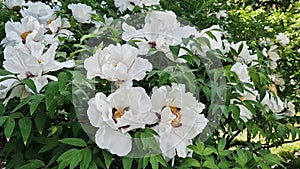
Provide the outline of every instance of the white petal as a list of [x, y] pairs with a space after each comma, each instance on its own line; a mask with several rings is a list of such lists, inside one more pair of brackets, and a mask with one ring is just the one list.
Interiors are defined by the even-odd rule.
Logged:
[[128, 154], [131, 150], [132, 144], [131, 136], [127, 133], [123, 134], [120, 132], [105, 126], [100, 128], [99, 129], [96, 133], [95, 138], [96, 143], [99, 147], [103, 149], [107, 149], [110, 153], [115, 154], [116, 154], [119, 156], [124, 156]]

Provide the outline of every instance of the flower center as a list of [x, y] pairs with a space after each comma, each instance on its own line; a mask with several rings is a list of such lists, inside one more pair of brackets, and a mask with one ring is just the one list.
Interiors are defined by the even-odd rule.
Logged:
[[171, 121], [171, 124], [173, 128], [176, 128], [182, 126], [181, 119], [182, 115], [180, 111], [182, 109], [173, 106], [169, 106], [170, 109], [172, 113], [173, 114], [177, 117]]
[[12, 10], [13, 9], [14, 11], [18, 11], [17, 12], [21, 10], [21, 6], [13, 6]]
[[40, 58], [37, 60], [39, 65], [40, 64], [42, 63], [42, 60]]
[[244, 97], [238, 97], [239, 100], [243, 102], [245, 100]]
[[48, 26], [50, 24], [55, 20], [51, 19], [46, 22]]
[[26, 41], [27, 36], [32, 32], [30, 31], [26, 32], [25, 32], [20, 35], [21, 38], [23, 43], [27, 42]]
[[129, 110], [129, 107], [124, 107], [126, 108], [121, 109], [123, 108], [116, 109], [118, 108], [113, 108], [112, 111], [112, 117], [115, 123], [117, 123], [118, 120], [116, 120], [120, 118], [126, 113], [124, 112]]
[[269, 91], [270, 91], [276, 95], [277, 97], [278, 95], [277, 89], [275, 84], [273, 84], [269, 86]]
[[26, 77], [27, 78], [31, 78], [36, 76], [34, 75], [29, 71], [28, 71], [25, 73]]

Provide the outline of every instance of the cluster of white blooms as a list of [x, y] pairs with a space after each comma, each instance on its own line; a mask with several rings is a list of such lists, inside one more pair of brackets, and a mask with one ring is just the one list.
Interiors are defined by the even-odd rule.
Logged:
[[[167, 58], [175, 62], [181, 61], [175, 59], [170, 54], [169, 45], [178, 45], [182, 43], [182, 38], [186, 38], [195, 33], [196, 29], [188, 26], [181, 27], [176, 17], [175, 13], [168, 11], [153, 11], [146, 14], [144, 28], [137, 30], [124, 22], [122, 25], [124, 31], [122, 35], [123, 40], [128, 41], [133, 39], [137, 41], [137, 48], [127, 44], [110, 45], [96, 51], [94, 55], [85, 60], [84, 66], [87, 71], [87, 78], [91, 79], [95, 77], [99, 77], [116, 83], [119, 87], [116, 91], [107, 96], [102, 93], [97, 93], [96, 96], [89, 101], [89, 107], [87, 113], [92, 125], [99, 128], [96, 133], [95, 138], [96, 143], [100, 148], [107, 149], [112, 153], [121, 156], [127, 155], [131, 151], [132, 145], [132, 139], [128, 132], [139, 128], [143, 128], [147, 125], [155, 125], [151, 128], [156, 131], [159, 135], [157, 139], [162, 153], [166, 159], [172, 159], [176, 154], [180, 157], [186, 157], [189, 151], [187, 146], [191, 144], [194, 138], [201, 133], [209, 121], [201, 113], [205, 106], [194, 97], [192, 93], [185, 91], [185, 84], [173, 84], [169, 86], [154, 87], [150, 96], [140, 87], [133, 87], [133, 80], [138, 81], [143, 80], [147, 73], [153, 69], [152, 63], [146, 59], [139, 56], [147, 54], [151, 48], [165, 53]], [[112, 140], [118, 140], [122, 143], [120, 146], [112, 145]]]
[[142, 8], [144, 6], [159, 5], [159, 0], [115, 0], [114, 3], [117, 8], [119, 8], [120, 12], [123, 12], [128, 9], [129, 10], [131, 11], [137, 6]]
[[[69, 38], [74, 34], [70, 31], [66, 29], [70, 27], [70, 25], [66, 18], [57, 17], [55, 14], [55, 10], [48, 5], [41, 2], [30, 2], [25, 3], [22, 1], [5, 1], [8, 8], [13, 8], [21, 5], [20, 12], [23, 17], [20, 22], [8, 21], [5, 25], [6, 36], [0, 43], [5, 47], [4, 52], [4, 57], [3, 68], [13, 74], [0, 78], [6, 78], [0, 82], [0, 87], [1, 99], [6, 98], [5, 103], [10, 99], [17, 96], [22, 98], [33, 92], [28, 86], [22, 84], [21, 81], [25, 79], [30, 79], [34, 82], [37, 92], [40, 92], [44, 86], [48, 83], [48, 80], [57, 80], [57, 77], [47, 74], [50, 72], [56, 71], [65, 68], [71, 68], [75, 65], [74, 60], [70, 60], [62, 62], [55, 60], [56, 51], [61, 42], [59, 41], [58, 37], [64, 37]], [[6, 95], [12, 88], [12, 90], [9, 96]]]
[[[170, 62], [179, 63], [187, 62], [182, 56], [187, 54], [186, 50], [180, 49], [176, 57], [172, 52], [170, 46], [180, 46], [189, 50], [197, 56], [209, 57], [208, 52], [217, 51], [221, 54], [233, 54], [233, 64], [229, 69], [236, 74], [240, 82], [246, 84], [243, 91], [234, 91], [239, 97], [230, 99], [230, 104], [236, 105], [240, 111], [240, 119], [245, 122], [251, 119], [254, 113], [249, 110], [249, 104], [244, 103], [251, 101], [259, 102], [275, 114], [283, 112], [287, 116], [295, 116], [295, 106], [289, 101], [284, 102], [279, 98], [275, 84], [270, 85], [263, 98], [255, 87], [248, 70], [258, 65], [258, 55], [252, 51], [245, 41], [230, 43], [222, 37], [225, 33], [220, 26], [214, 25], [206, 29], [199, 31], [193, 26], [183, 26], [178, 20], [174, 12], [170, 11], [148, 11], [142, 28], [137, 28], [124, 22], [120, 26], [123, 30], [121, 37], [125, 44], [115, 44], [105, 45], [84, 61], [84, 67], [87, 71], [87, 79], [93, 79], [97, 77], [113, 82], [118, 88], [107, 96], [101, 91], [88, 101], [87, 115], [91, 124], [98, 129], [95, 135], [95, 141], [98, 146], [120, 156], [128, 155], [132, 149], [132, 141], [131, 132], [150, 126], [159, 134], [156, 138], [163, 156], [167, 159], [171, 159], [177, 156], [185, 158], [191, 150], [187, 148], [204, 129], [209, 121], [202, 113], [206, 106], [191, 93], [186, 91], [186, 85], [174, 83], [152, 88], [152, 94], [147, 93], [144, 88], [134, 86], [134, 81], [141, 81], [146, 77], [147, 73], [153, 70], [153, 64], [147, 59], [154, 51], [163, 53]], [[0, 81], [0, 99], [6, 99], [6, 102], [15, 96], [24, 97], [33, 92], [31, 88], [21, 82], [25, 79], [30, 79], [34, 82], [37, 92], [41, 92], [49, 80], [56, 80], [58, 78], [47, 73], [62, 69], [74, 67], [74, 59], [59, 63], [55, 58], [57, 48], [62, 44], [58, 37], [72, 38], [73, 33], [67, 29], [71, 26], [67, 19], [56, 15], [54, 8], [41, 2], [25, 2], [21, 0], [6, 0], [5, 3], [8, 9], [19, 9], [23, 18], [19, 22], [9, 21], [5, 24], [6, 37], [0, 43], [5, 47], [3, 67], [12, 74], [0, 77], [5, 80]], [[76, 21], [84, 24], [95, 23], [97, 34], [101, 34], [106, 28], [101, 28], [112, 23], [113, 19], [104, 17], [105, 23], [94, 21], [92, 15], [97, 14], [90, 6], [80, 3], [67, 5]], [[120, 11], [131, 10], [137, 6], [141, 7], [155, 5], [159, 5], [159, 0], [115, 0], [115, 5]], [[262, 54], [271, 59], [270, 66], [272, 70], [276, 69], [279, 58], [277, 51], [278, 46], [272, 44], [262, 50]], [[279, 44], [284, 47], [289, 43], [289, 39], [283, 34], [278, 34], [276, 38]], [[228, 16], [223, 10], [216, 15], [219, 18]], [[274, 75], [269, 75], [274, 82], [281, 83]], [[118, 140], [117, 144], [113, 143]]]
[[[128, 44], [122, 44], [110, 45], [102, 49], [98, 49], [92, 57], [85, 59], [84, 66], [87, 71], [87, 77], [91, 79], [98, 77], [114, 82], [119, 88], [113, 93], [106, 97], [103, 93], [97, 93], [96, 96], [89, 101], [88, 115], [92, 125], [99, 128], [95, 136], [97, 145], [101, 148], [108, 149], [111, 153], [123, 156], [128, 154], [131, 150], [131, 145], [132, 139], [128, 132], [139, 128], [143, 128], [147, 125], [151, 125], [158, 134], [157, 140], [159, 144], [161, 151], [166, 159], [172, 159], [176, 154], [180, 157], [186, 157], [190, 150], [186, 147], [191, 144], [194, 138], [201, 133], [209, 121], [201, 113], [206, 106], [197, 100], [191, 93], [185, 91], [185, 84], [173, 84], [169, 86], [154, 87], [152, 90], [152, 95], [148, 96], [144, 89], [139, 87], [133, 87], [133, 80], [138, 81], [143, 80], [147, 73], [153, 69], [152, 64], [147, 59], [139, 57], [146, 54], [149, 58], [153, 54], [153, 50], [161, 52], [171, 61], [179, 63], [184, 63], [187, 61], [179, 56], [186, 55], [186, 50], [180, 50], [176, 59], [171, 51], [170, 46], [180, 45], [189, 49], [197, 55], [208, 57], [207, 52], [218, 50], [222, 54], [234, 53], [233, 58], [235, 62], [232, 66], [230, 70], [236, 74], [242, 83], [248, 83], [251, 87], [245, 86], [245, 91], [235, 91], [240, 97], [231, 99], [230, 104], [236, 105], [240, 111], [240, 119], [246, 122], [252, 118], [253, 114], [245, 102], [250, 101], [261, 102], [266, 108], [274, 113], [278, 113], [286, 109], [285, 115], [290, 116], [294, 115], [295, 111], [292, 102], [284, 104], [277, 95], [276, 86], [271, 85], [263, 98], [260, 96], [251, 79], [248, 69], [258, 65], [258, 55], [252, 51], [245, 41], [229, 43], [223, 36], [225, 33], [218, 25], [214, 25], [209, 28], [199, 31], [195, 27], [187, 26], [183, 26], [179, 23], [175, 14], [171, 11], [150, 11], [146, 14], [144, 27], [138, 29], [124, 22], [122, 24], [122, 39], [126, 42], [135, 42], [136, 46], [132, 46]], [[277, 46], [272, 45], [269, 50], [265, 49], [261, 52], [272, 60], [271, 69], [277, 66], [276, 61], [280, 58], [276, 50]], [[121, 140], [123, 146], [112, 145], [111, 140], [116, 139]], [[184, 43], [184, 39], [193, 38], [197, 41], [190, 40], [188, 43]], [[118, 3], [122, 1], [114, 1]]]

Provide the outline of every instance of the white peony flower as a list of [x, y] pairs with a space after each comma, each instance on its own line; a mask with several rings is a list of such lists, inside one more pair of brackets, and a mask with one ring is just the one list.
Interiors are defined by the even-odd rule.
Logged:
[[285, 100], [285, 105], [283, 106], [287, 109], [286, 110], [284, 114], [287, 116], [292, 117], [296, 115], [296, 111], [295, 106], [292, 101], [287, 102], [287, 100]]
[[[208, 42], [203, 41], [201, 44], [201, 49], [199, 49], [195, 46], [194, 42], [190, 42], [188, 45], [196, 54], [206, 56], [206, 52], [210, 51], [211, 50], [217, 50], [224, 51], [223, 46], [222, 36], [224, 32], [223, 31], [218, 25], [214, 25], [206, 29], [204, 29], [200, 32], [195, 32], [195, 38], [203, 38], [207, 39], [209, 44], [206, 43]], [[214, 37], [213, 39], [209, 34], [213, 35]], [[181, 52], [180, 56], [182, 54]]]
[[185, 92], [185, 85], [181, 84], [172, 84], [172, 87], [167, 86], [163, 86], [159, 88], [154, 88], [153, 93], [151, 97], [152, 105], [153, 106], [152, 111], [156, 113], [160, 116], [160, 121], [158, 126], [153, 130], [156, 130], [159, 135], [158, 139], [160, 144], [160, 148], [165, 158], [169, 159], [173, 158], [176, 154], [180, 157], [186, 158], [188, 151], [187, 145], [192, 144], [192, 139], [196, 137], [199, 133], [200, 134], [207, 124], [208, 120], [201, 113], [205, 107], [205, 105], [197, 101], [195, 97], [193, 97], [192, 93]]
[[284, 47], [288, 44], [289, 44], [290, 41], [288, 37], [283, 33], [279, 33], [279, 34], [275, 36], [277, 41], [280, 42], [278, 43]]
[[226, 18], [227, 16], [226, 10], [222, 10], [216, 13], [216, 17], [217, 19]]
[[93, 9], [89, 6], [81, 3], [76, 3], [78, 4], [69, 4], [68, 7], [72, 12], [73, 17], [79, 22], [82, 23], [90, 23], [91, 21], [91, 14], [95, 14], [96, 12], [91, 10]]
[[142, 8], [144, 6], [142, 5], [148, 6], [155, 5], [159, 5], [159, 0], [115, 0], [114, 3], [114, 4], [118, 9], [119, 7], [120, 12], [124, 12], [127, 9], [131, 11], [133, 10], [135, 6], [138, 6]]
[[[1, 81], [0, 84], [0, 99], [5, 99], [8, 92], [14, 87], [20, 83], [18, 79], [15, 79], [17, 78], [13, 75], [9, 75], [5, 76], [0, 76], [0, 79], [6, 79], [6, 80]], [[7, 79], [5, 78], [9, 78]]]
[[56, 18], [55, 12], [56, 11], [49, 6], [44, 3], [40, 2], [34, 2], [34, 3], [29, 1], [24, 5], [28, 7], [29, 8], [21, 8], [23, 9], [19, 12], [21, 13], [23, 17], [30, 16], [35, 17], [41, 24], [45, 24], [50, 21]]
[[141, 41], [136, 43], [139, 48], [139, 54], [146, 55], [151, 48], [155, 48], [157, 51], [161, 51], [165, 53], [168, 58], [173, 61], [180, 62], [187, 62], [181, 58], [174, 59], [174, 58], [170, 50], [169, 46], [173, 46], [178, 45], [182, 43], [182, 38], [186, 38], [192, 35], [197, 32], [195, 28], [188, 26], [181, 27], [179, 22], [177, 21], [175, 13], [168, 11], [153, 11], [148, 13], [147, 14], [145, 20], [145, 24], [142, 29], [136, 30], [133, 26], [129, 26], [129, 25], [125, 23], [121, 24], [124, 31], [122, 35], [122, 39], [126, 41], [133, 39]]
[[[253, 66], [255, 64], [254, 61], [258, 60], [258, 56], [256, 54], [252, 55], [250, 53], [249, 47], [246, 43], [246, 41], [241, 41], [235, 44], [236, 43], [233, 43], [231, 44], [231, 48], [235, 50], [238, 54], [238, 57], [233, 58], [238, 62], [249, 64], [250, 62]], [[239, 53], [239, 49], [241, 48], [241, 50]]]
[[52, 21], [47, 25], [49, 30], [54, 34], [57, 34], [59, 36], [72, 37], [73, 33], [70, 31], [66, 29], [71, 27], [71, 26], [69, 22], [66, 18], [61, 18], [59, 15], [59, 17]]
[[300, 48], [296, 51], [299, 53], [300, 53]]
[[10, 21], [6, 22], [5, 26], [6, 38], [2, 40], [1, 44], [4, 44], [4, 46], [14, 46], [18, 44], [23, 44], [28, 43], [32, 41], [36, 41], [35, 42], [44, 40], [44, 33], [45, 29], [44, 29], [43, 25], [40, 24], [37, 19], [31, 16], [21, 18], [21, 22], [14, 22]]
[[276, 50], [278, 46], [274, 45], [273, 46], [272, 45], [268, 51], [267, 50], [265, 47], [262, 51], [263, 55], [270, 58], [271, 59], [270, 68], [273, 70], [277, 68], [277, 65], [276, 60], [277, 62], [280, 58], [280, 57], [277, 52], [277, 50]]
[[280, 113], [284, 108], [284, 104], [281, 100], [277, 95], [276, 93], [271, 93], [268, 91], [267, 90], [265, 96], [261, 102], [264, 105], [270, 110], [274, 113]]
[[256, 99], [259, 94], [257, 90], [251, 90], [250, 88], [246, 87], [249, 91], [245, 90], [244, 93], [238, 92], [241, 96], [237, 99], [232, 99], [230, 100], [231, 104], [234, 104], [234, 101], [239, 102], [239, 104], [235, 104], [239, 107], [240, 111], [240, 118], [245, 122], [252, 118], [252, 112], [248, 109], [242, 103], [246, 100], [256, 101]]
[[101, 78], [120, 83], [121, 87], [128, 87], [132, 85], [132, 80], [142, 80], [145, 76], [147, 71], [152, 71], [152, 64], [146, 59], [141, 58], [137, 57], [138, 55], [138, 49], [126, 44], [121, 46], [119, 44], [116, 46], [110, 45], [102, 50], [98, 50], [95, 55], [85, 60], [84, 66], [87, 71], [87, 79], [91, 79], [97, 76], [101, 77]]
[[236, 63], [232, 66], [230, 70], [236, 73], [238, 76], [240, 80], [240, 81], [245, 82], [250, 82], [250, 78], [248, 70], [247, 71], [248, 66], [245, 64], [238, 62]]
[[23, 7], [21, 6], [24, 6], [25, 2], [24, 0], [4, 0], [5, 6], [10, 9], [14, 9], [19, 10]]
[[102, 93], [97, 93], [95, 97], [91, 99], [88, 103], [89, 107], [87, 111], [87, 114], [91, 124], [95, 127], [99, 128], [95, 136], [95, 141], [98, 146], [103, 149], [108, 149], [112, 154], [116, 154], [120, 156], [125, 156], [131, 151], [132, 143], [131, 137], [128, 133], [128, 131], [139, 128], [144, 128], [146, 124], [152, 124], [158, 121], [156, 114], [150, 112], [152, 106], [151, 101], [149, 97], [146, 93], [144, 89], [140, 87], [127, 88], [129, 89], [122, 88], [118, 89], [107, 97]]
[[24, 79], [28, 78], [32, 79], [36, 86], [38, 92], [48, 83], [47, 79], [56, 80], [58, 79], [56, 77], [49, 75], [45, 74], [50, 71], [55, 71], [61, 69], [65, 67], [70, 68], [74, 66], [74, 60], [67, 61], [62, 63], [54, 60], [55, 53], [56, 47], [57, 49], [57, 44], [51, 45], [49, 49], [44, 53], [43, 52], [45, 46], [37, 42], [33, 42], [27, 45], [18, 45], [14, 47], [9, 46], [4, 49], [4, 57], [5, 61], [3, 63], [3, 67], [8, 71], [16, 74], [19, 79]]

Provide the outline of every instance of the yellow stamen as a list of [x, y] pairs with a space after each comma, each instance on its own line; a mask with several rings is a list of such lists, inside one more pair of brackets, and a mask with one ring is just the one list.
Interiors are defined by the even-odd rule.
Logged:
[[12, 10], [17, 11], [17, 12], [21, 10], [21, 6], [13, 6]]
[[125, 114], [123, 109], [117, 109], [114, 113], [114, 115], [113, 113], [114, 118], [120, 118]]
[[276, 95], [277, 97], [278, 95], [277, 89], [275, 84], [271, 84], [269, 87], [269, 91], [270, 91]]
[[170, 109], [172, 113], [173, 114], [177, 117], [171, 121], [171, 123], [172, 127], [176, 128], [181, 126], [182, 125], [181, 121], [182, 115], [180, 111], [180, 108], [175, 107], [173, 106], [169, 106]]
[[244, 97], [239, 97], [237, 98], [241, 101], [244, 101], [245, 100]]
[[40, 59], [38, 59], [38, 63], [41, 64], [42, 62], [42, 60]]
[[54, 20], [51, 19], [47, 21], [47, 25], [51, 24]]
[[20, 35], [21, 38], [24, 43], [25, 43], [27, 36], [32, 32], [30, 31], [26, 32], [25, 32]]

